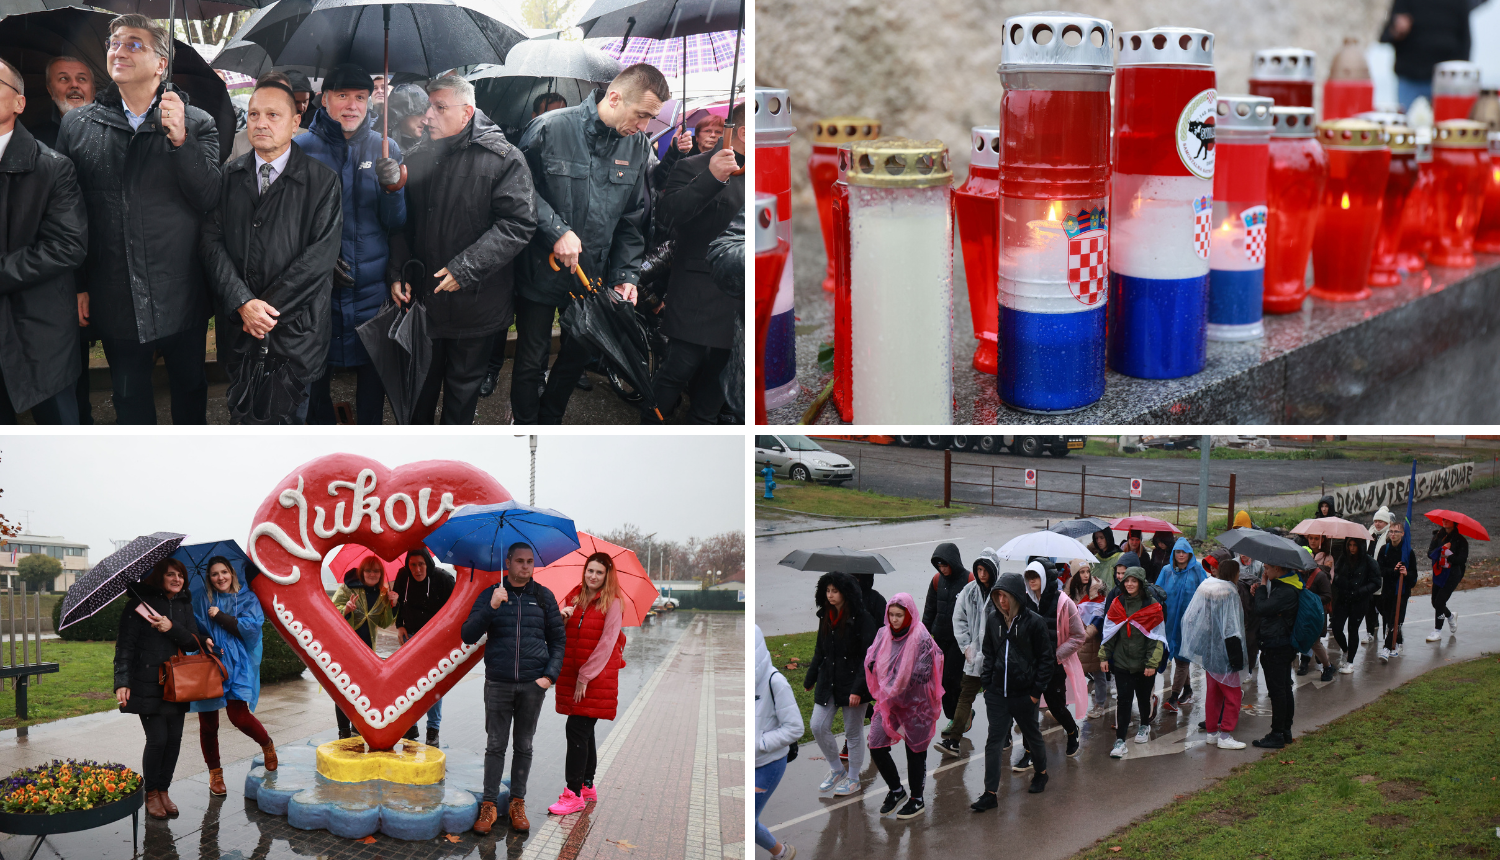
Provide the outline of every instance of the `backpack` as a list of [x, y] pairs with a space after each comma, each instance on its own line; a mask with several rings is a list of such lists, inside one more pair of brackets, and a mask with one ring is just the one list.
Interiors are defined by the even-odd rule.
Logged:
[[[799, 751], [799, 742], [793, 741], [789, 746], [786, 756], [786, 761], [789, 763], [797, 758]], [[774, 711], [776, 706], [774, 695], [774, 684], [768, 684], [768, 689]], [[784, 681], [786, 677], [776, 670], [772, 670], [774, 674], [782, 677]]]
[[1321, 598], [1310, 590], [1305, 588], [1299, 591], [1299, 596], [1297, 612], [1291, 633], [1292, 646], [1299, 653], [1306, 652], [1314, 646], [1322, 635], [1325, 628], [1325, 617], [1323, 604]]

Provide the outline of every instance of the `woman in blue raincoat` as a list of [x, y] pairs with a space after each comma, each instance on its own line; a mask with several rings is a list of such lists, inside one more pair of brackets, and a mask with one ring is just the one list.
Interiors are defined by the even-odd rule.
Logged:
[[261, 746], [267, 771], [275, 771], [278, 765], [274, 744], [263, 726], [252, 713], [258, 703], [262, 650], [263, 610], [248, 586], [242, 587], [232, 563], [222, 555], [209, 559], [207, 576], [194, 572], [189, 581], [196, 623], [218, 650], [229, 676], [224, 685], [225, 697], [192, 702], [190, 710], [199, 714], [200, 742], [205, 761], [210, 770], [210, 793], [219, 797], [227, 794], [218, 747], [219, 709], [227, 710], [230, 723]]
[[1209, 577], [1194, 554], [1191, 545], [1185, 537], [1179, 537], [1175, 543], [1170, 561], [1160, 569], [1155, 585], [1164, 592], [1165, 630], [1169, 655], [1172, 659], [1173, 675], [1169, 693], [1165, 698], [1164, 711], [1176, 713], [1179, 705], [1192, 700], [1192, 689], [1188, 681], [1190, 661], [1181, 656], [1182, 619], [1199, 585]]

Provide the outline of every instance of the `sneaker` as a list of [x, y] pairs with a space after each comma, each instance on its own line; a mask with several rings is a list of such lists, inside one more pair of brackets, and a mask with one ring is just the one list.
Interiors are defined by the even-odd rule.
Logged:
[[1087, 713], [1087, 719], [1098, 719], [1102, 717], [1103, 713], [1103, 709], [1098, 707], [1092, 707]]
[[1029, 753], [1023, 753], [1022, 757], [1013, 764], [1012, 768], [1014, 772], [1025, 772], [1033, 768]]
[[973, 812], [984, 812], [998, 807], [998, 800], [996, 794], [991, 792], [985, 791], [970, 807]]
[[1281, 749], [1285, 747], [1285, 743], [1280, 734], [1274, 731], [1270, 731], [1265, 737], [1252, 741], [1252, 745], [1258, 748], [1273, 749]]
[[955, 724], [954, 720], [950, 719], [940, 734], [941, 736], [946, 737], [954, 734]]
[[480, 804], [478, 816], [476, 821], [472, 828], [473, 832], [483, 835], [489, 833], [498, 818], [498, 814], [495, 803], [487, 801]]
[[1193, 690], [1190, 684], [1183, 689], [1183, 690], [1176, 700], [1176, 703], [1180, 705], [1192, 703], [1193, 699]]
[[1210, 732], [1206, 734], [1206, 742], [1210, 745], [1216, 744], [1220, 736], [1219, 732]]
[[833, 791], [835, 796], [845, 796], [853, 794], [857, 792], [861, 789], [860, 781], [847, 777], [838, 782]]
[[1135, 736], [1135, 742], [1138, 744], [1142, 744], [1147, 743], [1150, 739], [1150, 730], [1148, 726], [1140, 726]]
[[974, 714], [972, 710], [966, 723], [963, 733], [965, 734], [972, 729], [973, 725], [974, 718]]
[[1394, 657], [1398, 657], [1404, 655], [1404, 643], [1398, 643], [1395, 649], [1390, 654]]
[[1077, 756], [1081, 748], [1079, 737], [1077, 733], [1067, 735], [1066, 755], [1072, 757]]
[[1302, 656], [1300, 666], [1296, 674], [1299, 676], [1303, 676], [1309, 673], [1311, 669], [1311, 658], [1307, 656]]
[[1337, 670], [1331, 666], [1324, 666], [1320, 677], [1320, 681], [1325, 683], [1333, 680]]
[[1341, 674], [1353, 674], [1354, 670], [1352, 665], [1346, 661], [1337, 671]]
[[1179, 713], [1180, 711], [1178, 705], [1169, 697], [1162, 705], [1162, 710], [1168, 713]]
[[925, 811], [925, 804], [923, 799], [919, 797], [912, 797], [903, 805], [896, 815], [896, 819], [905, 820], [916, 817]]
[[1382, 664], [1386, 664], [1391, 656], [1391, 652], [1383, 647], [1378, 650], [1378, 659]]
[[1111, 699], [1118, 699], [1118, 689], [1112, 684], [1109, 692]]
[[1028, 789], [1028, 793], [1042, 793], [1045, 789], [1048, 779], [1047, 773], [1037, 773], [1033, 778]]
[[1441, 640], [1441, 631], [1435, 628], [1425, 639], [1426, 642], [1436, 642]]
[[1366, 631], [1361, 637], [1360, 644], [1368, 644], [1372, 642], [1374, 637], [1370, 632]]
[[831, 791], [838, 782], [846, 776], [843, 772], [831, 771], [828, 775], [819, 785], [818, 789], [819, 793]]
[[597, 802], [597, 792], [594, 786], [590, 785], [584, 785], [581, 794], [582, 799], [586, 802]]
[[1207, 731], [1206, 726], [1206, 721], [1199, 721], [1197, 724], [1197, 728], [1201, 731]]
[[548, 813], [554, 815], [567, 815], [582, 811], [587, 805], [585, 800], [579, 795], [566, 788], [557, 802], [547, 808]]
[[882, 816], [890, 814], [894, 810], [907, 798], [907, 792], [903, 787], [888, 791], [885, 799], [880, 808], [879, 812]]
[[943, 739], [934, 745], [942, 754], [950, 756], [959, 756], [961, 752], [958, 741], [953, 739]]
[[1456, 635], [1457, 630], [1456, 617], [1450, 613], [1446, 618], [1450, 631], [1450, 635]]
[[1120, 759], [1126, 756], [1127, 750], [1126, 741], [1122, 739], [1117, 739], [1112, 748], [1110, 755], [1111, 758]]
[[783, 850], [781, 855], [772, 855], [774, 860], [795, 860], [797, 853], [797, 849], [788, 843], [782, 842]]
[[1227, 733], [1220, 733], [1217, 742], [1217, 748], [1227, 750], [1237, 750], [1244, 749], [1247, 744], [1236, 740]]

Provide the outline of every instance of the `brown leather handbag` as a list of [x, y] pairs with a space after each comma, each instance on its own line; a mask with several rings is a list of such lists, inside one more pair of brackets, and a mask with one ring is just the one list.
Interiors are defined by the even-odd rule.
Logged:
[[224, 683], [227, 679], [227, 671], [220, 660], [208, 652], [202, 641], [195, 636], [200, 652], [193, 655], [187, 655], [181, 649], [159, 667], [159, 681], [163, 687], [163, 700], [168, 702], [185, 703], [222, 697], [224, 693]]

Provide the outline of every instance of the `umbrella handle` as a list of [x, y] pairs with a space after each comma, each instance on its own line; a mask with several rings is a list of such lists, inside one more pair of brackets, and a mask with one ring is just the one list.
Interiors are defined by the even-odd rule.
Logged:
[[[382, 102], [382, 158], [390, 158], [389, 115], [390, 89], [389, 56], [389, 39], [390, 5], [383, 5], [384, 47], [384, 78], [383, 83], [385, 96]], [[395, 193], [404, 187], [408, 178], [407, 167], [402, 163], [399, 167], [399, 180], [395, 184], [382, 186], [389, 193]]]
[[[587, 290], [593, 291], [594, 287], [582, 268], [581, 264], [576, 264], [574, 268], [575, 274]], [[562, 271], [555, 254], [549, 253], [548, 261], [553, 271], [558, 272]]]

